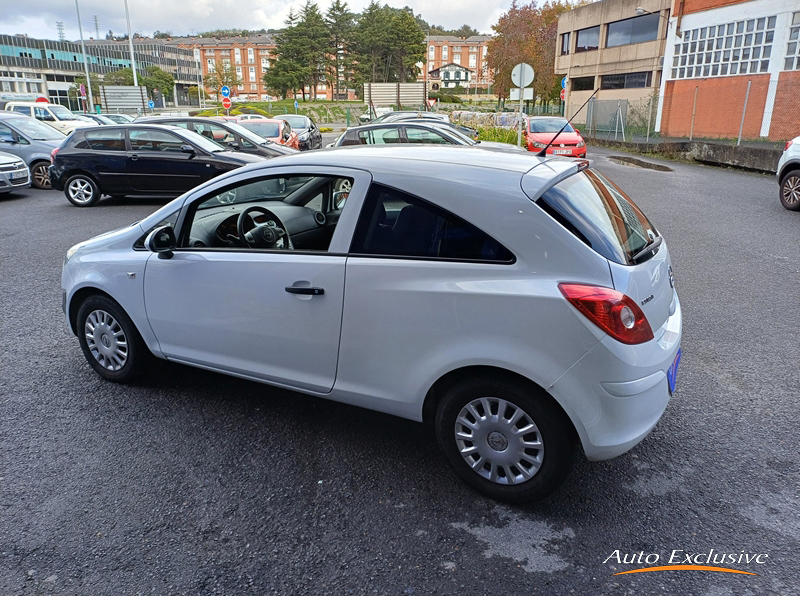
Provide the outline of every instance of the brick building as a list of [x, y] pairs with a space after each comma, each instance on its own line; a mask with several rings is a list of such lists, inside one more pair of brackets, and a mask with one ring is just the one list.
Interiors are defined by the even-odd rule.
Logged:
[[491, 86], [493, 82], [492, 72], [486, 67], [487, 51], [487, 44], [491, 37], [479, 35], [466, 38], [461, 38], [453, 36], [430, 36], [426, 37], [427, 45], [426, 65], [420, 65], [421, 74], [417, 76], [419, 82], [427, 81], [428, 91], [437, 91], [443, 87], [455, 87], [455, 78], [448, 78], [447, 85], [442, 78], [445, 72], [452, 75], [459, 74], [458, 82], [464, 87], [476, 85], [480, 88], [485, 89]]
[[664, 55], [664, 76], [661, 85], [657, 128], [663, 136], [690, 136], [717, 138], [736, 138], [741, 130], [743, 138], [756, 139], [785, 140], [800, 134], [800, 3], [796, 0], [674, 0], [672, 20], [677, 34], [670, 37]]

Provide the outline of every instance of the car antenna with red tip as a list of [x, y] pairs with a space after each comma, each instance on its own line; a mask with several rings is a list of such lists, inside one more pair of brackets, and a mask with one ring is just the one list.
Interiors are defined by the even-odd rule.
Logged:
[[564, 130], [571, 122], [572, 117], [573, 118], [583, 109], [599, 90], [598, 88], [584, 103], [573, 115], [556, 134], [545, 147], [538, 152], [535, 156], [541, 157], [545, 157], [547, 149], [552, 145], [555, 140]]

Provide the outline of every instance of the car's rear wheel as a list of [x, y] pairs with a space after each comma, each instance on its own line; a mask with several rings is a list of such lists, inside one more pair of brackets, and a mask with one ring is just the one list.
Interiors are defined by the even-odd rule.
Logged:
[[87, 360], [95, 371], [107, 380], [124, 383], [133, 381], [141, 375], [151, 355], [134, 324], [118, 303], [105, 295], [93, 295], [86, 299], [78, 309], [76, 330], [82, 350]]
[[557, 489], [569, 474], [573, 464], [576, 444], [574, 431], [567, 417], [543, 392], [525, 384], [494, 377], [483, 376], [466, 378], [445, 391], [438, 405], [435, 426], [438, 442], [453, 469], [471, 487], [494, 499], [511, 503], [521, 503], [543, 499]]
[[780, 200], [785, 209], [796, 211], [800, 210], [800, 170], [795, 170], [786, 174], [781, 181], [780, 190]]
[[49, 176], [49, 162], [37, 162], [31, 166], [31, 171], [32, 183], [35, 188], [47, 190], [52, 189]]
[[64, 192], [68, 200], [74, 205], [80, 207], [88, 207], [96, 204], [100, 197], [100, 191], [94, 180], [89, 176], [82, 174], [78, 174], [70, 177], [67, 181]]

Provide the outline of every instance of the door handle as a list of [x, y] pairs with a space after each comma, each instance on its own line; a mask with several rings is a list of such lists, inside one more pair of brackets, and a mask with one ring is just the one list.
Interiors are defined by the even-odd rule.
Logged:
[[324, 289], [315, 287], [301, 287], [289, 286], [285, 287], [285, 291], [291, 294], [308, 295], [324, 295]]
[[138, 155], [131, 155], [131, 160], [134, 161], [138, 161]]

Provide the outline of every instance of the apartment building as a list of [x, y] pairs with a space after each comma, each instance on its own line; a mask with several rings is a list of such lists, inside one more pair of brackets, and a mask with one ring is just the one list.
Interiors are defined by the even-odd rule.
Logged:
[[427, 36], [427, 47], [426, 64], [421, 64], [421, 73], [418, 77], [419, 82], [427, 81], [428, 91], [437, 91], [441, 88], [454, 87], [460, 85], [464, 87], [475, 86], [485, 89], [492, 85], [493, 81], [492, 72], [486, 67], [487, 51], [487, 44], [491, 36], [472, 36], [468, 38], [461, 38], [453, 36]]
[[561, 14], [559, 18], [555, 66], [555, 73], [568, 77], [565, 98], [565, 113], [568, 117], [575, 116], [575, 123], [585, 123], [588, 111], [584, 109], [575, 114], [596, 89], [596, 100], [625, 100], [629, 102], [645, 102], [658, 94], [662, 76], [662, 58], [669, 36], [669, 20], [671, 0], [606, 0], [583, 6]]
[[746, 139], [786, 140], [800, 134], [800, 3], [796, 0], [675, 0], [672, 19], [678, 36], [671, 37], [666, 47], [664, 77], [660, 90], [661, 99], [657, 124], [662, 136], [688, 136], [718, 138], [737, 138], [739, 134]]

